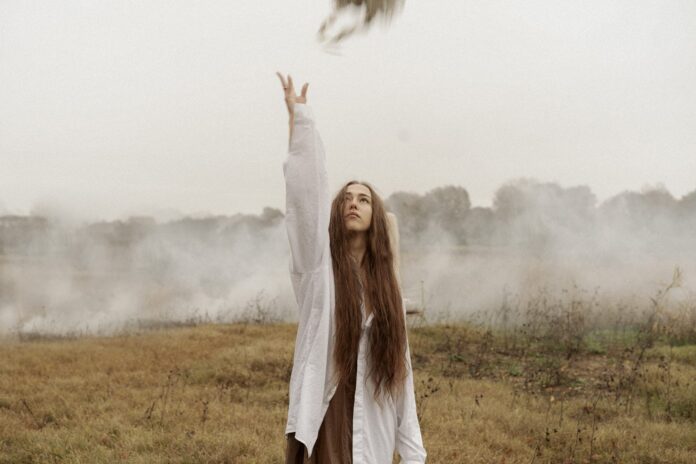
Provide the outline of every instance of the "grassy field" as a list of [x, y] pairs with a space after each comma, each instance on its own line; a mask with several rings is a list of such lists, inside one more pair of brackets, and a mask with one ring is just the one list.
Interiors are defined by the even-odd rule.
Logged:
[[[198, 325], [101, 338], [50, 339], [46, 338], [8, 339], [0, 343], [0, 463], [280, 463], [284, 458], [288, 387], [296, 326], [291, 324]], [[657, 334], [648, 340], [640, 327], [611, 332], [586, 330], [578, 340], [560, 335], [547, 337], [524, 330], [495, 331], [466, 324], [413, 327], [409, 333], [421, 425], [429, 463], [696, 463], [696, 345], [674, 341]]]

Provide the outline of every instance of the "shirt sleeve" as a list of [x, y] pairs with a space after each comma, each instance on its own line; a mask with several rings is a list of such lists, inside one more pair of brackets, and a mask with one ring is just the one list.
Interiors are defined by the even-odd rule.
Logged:
[[323, 143], [316, 128], [311, 108], [305, 104], [295, 104], [293, 128], [287, 158], [283, 165], [286, 188], [286, 213], [285, 220], [291, 253], [290, 271], [294, 273], [303, 273], [310, 272], [318, 268], [322, 260], [322, 254], [328, 241], [328, 228], [330, 213], [330, 204]]
[[402, 394], [398, 397], [396, 402], [397, 418], [397, 427], [396, 448], [403, 464], [424, 464], [427, 454], [423, 444], [417, 413], [415, 397], [414, 384], [409, 345], [407, 340], [406, 350], [407, 366], [407, 375]]

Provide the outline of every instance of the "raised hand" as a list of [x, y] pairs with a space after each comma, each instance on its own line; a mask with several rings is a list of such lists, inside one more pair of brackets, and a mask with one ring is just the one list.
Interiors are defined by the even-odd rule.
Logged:
[[306, 96], [309, 83], [305, 83], [302, 88], [299, 97], [295, 92], [292, 78], [289, 74], [285, 79], [279, 72], [276, 73], [280, 80], [284, 91], [286, 106], [290, 117], [294, 117], [294, 107], [295, 103], [306, 104], [307, 100]]

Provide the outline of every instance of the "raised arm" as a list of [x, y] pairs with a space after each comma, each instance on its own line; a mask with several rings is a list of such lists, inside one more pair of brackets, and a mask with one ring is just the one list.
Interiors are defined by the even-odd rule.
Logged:
[[288, 155], [283, 167], [286, 185], [286, 215], [285, 220], [291, 251], [291, 272], [299, 274], [314, 271], [321, 263], [328, 240], [328, 226], [330, 215], [330, 202], [323, 144], [315, 125], [312, 110], [307, 104], [306, 96], [308, 84], [303, 85], [301, 96], [295, 95], [292, 79], [289, 75], [287, 81], [282, 75], [278, 74], [284, 89], [286, 103], [290, 120], [290, 134]]

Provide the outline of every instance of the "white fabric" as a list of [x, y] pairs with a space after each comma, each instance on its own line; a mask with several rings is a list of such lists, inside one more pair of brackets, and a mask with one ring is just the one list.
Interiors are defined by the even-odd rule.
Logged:
[[[316, 129], [311, 109], [305, 104], [295, 104], [295, 117], [288, 155], [283, 167], [286, 183], [286, 227], [291, 250], [290, 275], [299, 310], [299, 321], [289, 391], [289, 407], [286, 434], [295, 432], [295, 438], [304, 444], [311, 456], [323, 418], [337, 386], [333, 377], [336, 371], [332, 355], [335, 337], [335, 291], [328, 230], [330, 211], [330, 202], [323, 144]], [[424, 463], [426, 456], [416, 412], [416, 405], [409, 348], [407, 343], [408, 374], [402, 394], [394, 401], [389, 396], [382, 409], [373, 396], [375, 385], [372, 378], [367, 378], [369, 354], [369, 331], [371, 326], [372, 314], [365, 321], [365, 310], [362, 306], [363, 324], [359, 347], [353, 422], [353, 464], [391, 464], [394, 451], [398, 452], [403, 463], [411, 464]]]

